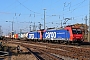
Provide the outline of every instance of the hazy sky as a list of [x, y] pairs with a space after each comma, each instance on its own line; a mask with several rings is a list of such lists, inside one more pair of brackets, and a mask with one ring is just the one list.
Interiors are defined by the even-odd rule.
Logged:
[[[2, 29], [5, 35], [6, 34], [9, 32], [11, 32], [12, 28], [12, 26], [11, 22], [15, 22], [12, 24], [14, 25], [13, 28], [17, 33], [18, 31], [19, 33], [20, 29], [24, 29], [21, 31], [25, 31], [29, 32], [30, 21], [31, 23], [32, 21], [31, 25], [33, 26], [35, 22], [35, 24], [38, 28], [39, 23], [37, 22], [39, 22], [43, 25], [44, 23], [44, 9], [46, 9], [45, 11], [45, 15], [46, 19], [45, 17], [46, 24], [44, 24], [48, 27], [58, 27], [56, 26], [60, 27], [61, 19], [63, 23], [65, 20], [63, 19], [67, 18], [71, 18], [72, 19], [68, 21], [67, 24], [67, 25], [78, 23], [85, 23], [85, 19], [84, 21], [86, 14], [88, 17], [89, 13], [89, 0], [0, 0], [0, 24], [2, 27]], [[41, 27], [43, 28], [43, 26]], [[7, 21], [9, 22], [6, 22]]]

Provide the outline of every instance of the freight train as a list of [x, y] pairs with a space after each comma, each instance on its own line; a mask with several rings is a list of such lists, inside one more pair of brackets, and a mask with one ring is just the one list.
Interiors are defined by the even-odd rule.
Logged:
[[[50, 29], [44, 30], [44, 29], [36, 31], [31, 32], [24, 34], [22, 34], [18, 33], [20, 34], [16, 34], [15, 33], [14, 38], [19, 39], [23, 37], [28, 39], [29, 40], [38, 41], [42, 41], [47, 42], [45, 41], [50, 42], [55, 42], [62, 43], [60, 42], [71, 43], [79, 43], [83, 42], [83, 37], [82, 30], [80, 28], [72, 26], [66, 26], [65, 28], [59, 29]], [[21, 36], [21, 37], [20, 38], [20, 36]]]
[[55, 29], [45, 30], [41, 30], [34, 32], [32, 32], [28, 33], [28, 39], [31, 39], [37, 41], [35, 40], [42, 41], [55, 42], [62, 43], [60, 42], [73, 43], [81, 43], [83, 40], [82, 30], [79, 28], [71, 26], [67, 26], [63, 29]]

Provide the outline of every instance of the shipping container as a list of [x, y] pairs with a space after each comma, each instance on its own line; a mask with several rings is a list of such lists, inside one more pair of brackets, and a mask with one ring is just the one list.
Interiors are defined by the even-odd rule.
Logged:
[[28, 33], [18, 33], [18, 39], [26, 39], [28, 35]]
[[17, 39], [18, 39], [18, 34], [14, 34], [14, 38]]

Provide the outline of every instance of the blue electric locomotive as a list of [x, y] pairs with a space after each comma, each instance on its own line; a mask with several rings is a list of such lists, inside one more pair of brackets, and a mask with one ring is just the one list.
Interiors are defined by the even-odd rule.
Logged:
[[42, 41], [40, 40], [47, 41], [58, 41], [63, 40], [61, 41], [65, 40], [63, 41], [69, 40], [70, 36], [70, 34], [67, 30], [61, 29], [59, 30], [45, 30], [41, 31], [33, 32], [28, 33], [28, 39], [35, 40], [37, 40]]
[[47, 30], [41, 30], [34, 32], [32, 32], [28, 33], [28, 39], [32, 39], [36, 40], [36, 39], [40, 41], [42, 40], [43, 41], [55, 41], [59, 42], [64, 41], [62, 42], [66, 41], [64, 42], [71, 42], [69, 43], [74, 42], [82, 42], [83, 41], [83, 37], [82, 32], [80, 28], [77, 28], [73, 27], [75, 28], [68, 26], [63, 29], [54, 30], [56, 29], [51, 30], [53, 29]]
[[43, 34], [43, 39], [46, 40], [69, 40], [70, 36], [69, 32], [66, 30], [62, 29], [60, 30], [46, 30]]
[[28, 34], [28, 39], [39, 39], [40, 37], [40, 33], [38, 32], [31, 32], [29, 33]]

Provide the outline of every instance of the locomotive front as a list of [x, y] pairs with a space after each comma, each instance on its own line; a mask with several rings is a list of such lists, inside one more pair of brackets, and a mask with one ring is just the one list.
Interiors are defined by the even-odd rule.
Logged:
[[82, 30], [81, 29], [77, 27], [68, 26], [64, 28], [66, 29], [64, 30], [68, 30], [70, 34], [70, 41], [76, 43], [74, 42], [78, 43], [81, 43], [83, 41], [83, 37]]
[[73, 40], [73, 42], [82, 42], [83, 41], [83, 37], [82, 30], [79, 28], [72, 28]]

